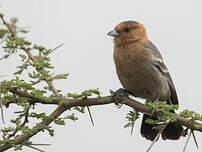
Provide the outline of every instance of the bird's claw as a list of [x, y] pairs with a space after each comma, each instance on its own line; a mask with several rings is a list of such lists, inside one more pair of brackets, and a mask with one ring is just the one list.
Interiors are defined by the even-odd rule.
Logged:
[[[158, 105], [159, 101], [159, 99], [156, 99], [153, 103], [154, 105]], [[152, 108], [152, 111], [150, 116], [153, 116], [154, 114], [157, 110]]]
[[152, 108], [152, 111], [150, 116], [152, 117], [157, 110]]
[[118, 89], [118, 90], [114, 92], [113, 96], [115, 100], [115, 104], [119, 109], [122, 105], [121, 100], [120, 98], [125, 96], [129, 96], [129, 93], [125, 90], [121, 88]]

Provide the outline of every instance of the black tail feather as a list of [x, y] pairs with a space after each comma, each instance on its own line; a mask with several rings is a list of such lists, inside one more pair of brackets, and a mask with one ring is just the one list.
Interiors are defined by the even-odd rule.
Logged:
[[[157, 117], [153, 116], [150, 116], [146, 114], [143, 115], [143, 116], [141, 128], [141, 135], [147, 139], [148, 140], [154, 141], [153, 140], [155, 139], [159, 132], [160, 131], [154, 128], [158, 125], [149, 124], [145, 122], [145, 120], [150, 119], [157, 120]], [[182, 126], [176, 122], [172, 123], [169, 123], [163, 131], [161, 135], [163, 140], [169, 139], [170, 140], [178, 140], [182, 135], [183, 137], [183, 134], [184, 130]]]
[[157, 117], [152, 116], [152, 117], [146, 114], [143, 115], [143, 116], [141, 128], [141, 135], [147, 139], [148, 140], [149, 140], [153, 141], [156, 137], [158, 135], [159, 131], [156, 129], [154, 128], [158, 125], [149, 124], [145, 122], [145, 120], [150, 119], [157, 120]]
[[174, 123], [169, 123], [163, 131], [161, 137], [162, 135], [162, 139], [164, 140], [168, 139], [173, 140], [178, 140], [183, 134], [184, 130], [182, 126], [176, 122]]

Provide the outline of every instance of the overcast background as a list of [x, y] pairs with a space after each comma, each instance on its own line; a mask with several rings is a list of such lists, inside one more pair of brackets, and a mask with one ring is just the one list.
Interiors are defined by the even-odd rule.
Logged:
[[[82, 1], [76, 0], [0, 0], [1, 10], [8, 18], [15, 16], [20, 20], [18, 25], [22, 27], [28, 27], [31, 31], [27, 36], [28, 40], [45, 46], [49, 48], [54, 48], [60, 44], [65, 43], [63, 47], [56, 51], [51, 55], [53, 63], [56, 67], [55, 72], [70, 72], [69, 80], [59, 81], [55, 83], [58, 89], [62, 89], [63, 93], [72, 92], [80, 92], [85, 89], [94, 88], [100, 88], [104, 95], [109, 94], [109, 89], [115, 90], [122, 87], [116, 75], [115, 69], [112, 56], [113, 52], [113, 47], [112, 38], [106, 35], [117, 23], [127, 20], [133, 20], [138, 21], [144, 24], [148, 32], [149, 37], [156, 45], [159, 49], [171, 74], [176, 87], [180, 103], [180, 110], [189, 109], [201, 113], [202, 107], [201, 79], [202, 77], [201, 61], [202, 53], [202, 17], [201, 0], [171, 0], [167, 1], [157, 0], [153, 1], [139, 0], [126, 0], [122, 1], [114, 0], [101, 0], [103, 1], [87, 0]], [[144, 152], [151, 143], [140, 136], [139, 128], [140, 130], [141, 118], [136, 122], [133, 136], [130, 136], [130, 129], [124, 129], [125, 119], [125, 115], [130, 109], [124, 106], [119, 110], [113, 105], [105, 105], [107, 106], [91, 107], [95, 123], [95, 128], [91, 125], [88, 114], [79, 115], [79, 120], [75, 122], [68, 121], [67, 125], [59, 127], [54, 125], [56, 132], [53, 138], [49, 137], [47, 133], [39, 133], [30, 140], [36, 143], [50, 143], [51, 146], [40, 148], [48, 152], [65, 152], [69, 151], [80, 152], [80, 151], [93, 152], [113, 151], [120, 152], [124, 151], [137, 152]], [[171, 151], [176, 152], [182, 151], [185, 141], [185, 137], [177, 141], [164, 141], [160, 140], [154, 146], [151, 152]], [[5, 61], [1, 61], [0, 67], [2, 75], [8, 76], [0, 80], [12, 78], [12, 73], [16, 71], [15, 66], [19, 63], [14, 56]], [[193, 152], [198, 151], [195, 146], [192, 137], [186, 152]], [[202, 150], [202, 138], [201, 133], [195, 132], [198, 141]], [[46, 109], [50, 112], [57, 107], [47, 106]], [[6, 121], [12, 116], [7, 109]], [[28, 148], [24, 148], [23, 152], [34, 151]]]

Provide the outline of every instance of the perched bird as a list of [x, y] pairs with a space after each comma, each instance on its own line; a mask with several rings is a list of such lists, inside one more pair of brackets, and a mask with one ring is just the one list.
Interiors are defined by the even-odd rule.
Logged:
[[[168, 104], [178, 105], [178, 99], [175, 88], [170, 75], [164, 63], [161, 55], [156, 46], [148, 39], [147, 35], [146, 30], [142, 24], [138, 22], [134, 21], [125, 21], [117, 25], [114, 30], [108, 33], [108, 35], [114, 37], [114, 60], [118, 77], [124, 89], [131, 94], [136, 97], [142, 98], [155, 103], [156, 104], [160, 101], [167, 101]], [[183, 127], [177, 122], [169, 123], [163, 131], [161, 135], [163, 140], [169, 139], [173, 140], [177, 140], [182, 136], [183, 132]], [[144, 113], [141, 128], [141, 135], [147, 139], [153, 141], [160, 131], [154, 128], [155, 125], [148, 124], [144, 121], [149, 118], [156, 120], [157, 118], [154, 116], [150, 116]]]

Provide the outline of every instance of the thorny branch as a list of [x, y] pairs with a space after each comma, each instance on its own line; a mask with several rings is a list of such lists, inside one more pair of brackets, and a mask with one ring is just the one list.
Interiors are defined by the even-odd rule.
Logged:
[[[64, 106], [68, 109], [69, 109], [76, 106], [81, 106], [83, 107], [88, 106], [92, 106], [109, 104], [114, 103], [113, 98], [113, 96], [106, 96], [99, 98], [90, 98], [76, 99], [72, 99], [65, 97], [54, 97], [50, 100], [52, 101], [47, 102], [46, 97], [41, 98], [37, 98], [24, 91], [21, 91], [17, 89], [9, 89], [10, 91], [11, 92], [16, 94], [21, 97], [25, 97], [29, 99], [29, 101], [31, 104], [35, 104], [39, 103], [42, 104], [46, 104], [59, 105], [60, 103], [60, 101], [67, 101], [62, 105]], [[150, 107], [139, 102], [134, 100], [127, 97], [122, 97], [121, 103], [125, 104], [125, 105], [129, 106], [135, 110], [139, 112], [148, 114], [150, 115], [152, 111], [151, 107]], [[177, 116], [176, 118], [179, 123], [186, 127], [190, 128], [192, 130], [196, 130], [202, 132], [202, 128], [195, 127], [202, 124], [190, 119], [185, 118], [180, 116]], [[153, 115], [160, 116], [163, 114], [161, 112], [156, 111]], [[15, 103], [19, 102], [17, 101], [15, 102], [9, 102], [9, 104]]]
[[3, 23], [8, 29], [12, 34], [13, 38], [14, 37], [16, 36], [16, 32], [15, 27], [11, 27], [4, 19], [2, 15], [0, 15], [0, 17]]
[[[50, 89], [54, 94], [59, 95], [59, 93], [55, 87], [52, 82], [53, 81], [45, 77], [41, 78], [46, 82]], [[22, 45], [20, 48], [26, 52], [29, 58], [30, 59], [35, 63], [39, 62], [38, 61], [31, 53], [31, 48], [27, 48]], [[1, 18], [3, 22], [3, 23], [9, 30], [11, 32], [13, 37], [16, 37], [16, 32], [15, 28], [12, 28], [4, 19], [2, 15]], [[91, 109], [87, 106], [88, 111], [90, 118], [91, 121], [93, 126], [94, 126], [94, 124], [92, 116], [90, 110]], [[39, 73], [44, 71], [44, 69], [42, 68], [36, 68], [36, 69]], [[56, 48], [52, 50], [53, 52]], [[61, 45], [57, 47], [57, 48], [61, 46]], [[59, 106], [58, 108], [60, 108]]]
[[[42, 122], [38, 124], [34, 127], [31, 129], [35, 129], [35, 132], [33, 132], [27, 135], [23, 134], [22, 134], [15, 139], [15, 141], [9, 142], [5, 144], [0, 146], [0, 152], [7, 150], [11, 148], [15, 145], [22, 143], [26, 140], [30, 138], [38, 133], [43, 130], [40, 126], [46, 125], [46, 126], [50, 124], [64, 112], [68, 109], [78, 106], [83, 106], [81, 107], [89, 106], [102, 105], [114, 103], [113, 97], [109, 96], [94, 98], [72, 99], [71, 99], [64, 97], [55, 97], [51, 99], [51, 102], [47, 102], [46, 97], [40, 98], [35, 97], [28, 93], [29, 92], [19, 90], [16, 88], [7, 88], [9, 91], [21, 97], [23, 97], [27, 98], [31, 105], [32, 104], [47, 104], [58, 105], [58, 106], [48, 117], [44, 118]], [[150, 115], [152, 111], [151, 107], [148, 106], [134, 100], [127, 97], [121, 97], [121, 103], [122, 103], [130, 107], [139, 112], [145, 113]], [[184, 118], [180, 116], [176, 116], [177, 121], [182, 125], [192, 130], [196, 130], [202, 132], [202, 128], [200, 127], [201, 128], [195, 127], [201, 125], [202, 125], [202, 124], [192, 120]], [[48, 85], [50, 89], [54, 94], [59, 95], [59, 93], [53, 84], [51, 80], [45, 77], [43, 79]], [[12, 27], [4, 20], [3, 16], [0, 16], [1, 20], [2, 20], [4, 25], [8, 28], [14, 38], [16, 36], [16, 32], [15, 27]], [[31, 48], [27, 48], [24, 46], [19, 47], [26, 52], [29, 58], [30, 59], [34, 62], [38, 62], [36, 58], [31, 54]], [[162, 112], [157, 111], [153, 114], [156, 116], [162, 116]], [[7, 101], [7, 106], [12, 103], [16, 103], [20, 101]], [[37, 72], [41, 72], [45, 69], [41, 68], [36, 68]], [[60, 102], [62, 101], [64, 102], [61, 106]], [[24, 124], [27, 120], [25, 119]]]
[[[1, 19], [3, 23], [8, 29], [11, 33], [13, 37], [16, 37], [16, 32], [15, 27], [11, 27], [5, 20], [3, 16], [0, 16]], [[52, 81], [45, 77], [43, 78], [48, 85], [50, 89], [53, 93], [58, 95], [59, 93], [53, 84]], [[27, 48], [22, 45], [20, 48], [26, 52], [28, 56], [32, 61], [36, 63], [38, 62], [36, 58], [32, 55], [30, 51], [32, 50], [29, 48]], [[37, 68], [35, 69], [39, 72], [41, 72], [44, 70], [42, 69]]]
[[[41, 123], [36, 125], [35, 127], [37, 128], [39, 126], [44, 124], [45, 125], [49, 125], [54, 119], [59, 117], [66, 109], [66, 107], [62, 106], [58, 106], [52, 113], [50, 116], [50, 118], [44, 118], [44, 119]], [[8, 29], [10, 32], [12, 37], [16, 37], [16, 29], [15, 27], [8, 24], [2, 15], [0, 15], [0, 17], [3, 23]], [[52, 82], [53, 81], [49, 79], [46, 77], [41, 78], [46, 82], [49, 87], [49, 88], [55, 95], [59, 95], [59, 93], [55, 87]], [[19, 47], [23, 50], [24, 50], [30, 59], [35, 63], [39, 62], [38, 61], [31, 53], [31, 48], [27, 48], [23, 45]], [[16, 140], [17, 144], [18, 142], [20, 143], [34, 135], [35, 134], [33, 134], [29, 136], [25, 136], [23, 135], [17, 138]], [[36, 69], [39, 73], [44, 71], [44, 69], [42, 68], [36, 68]], [[23, 124], [24, 126], [27, 121], [27, 119], [28, 113], [29, 111], [28, 110], [25, 118], [25, 122], [24, 120]], [[90, 111], [89, 107], [87, 105], [88, 109], [93, 126], [94, 125]], [[5, 146], [1, 146], [0, 149], [0, 151], [5, 151], [1, 149]], [[12, 146], [10, 147], [8, 146], [5, 150], [11, 148]], [[38, 132], [42, 130], [40, 129], [39, 129]], [[16, 133], [15, 131], [14, 135]], [[9, 142], [8, 144], [9, 146]]]
[[[60, 106], [52, 113], [48, 119], [44, 119], [41, 123], [35, 126], [34, 128], [37, 128], [37, 131], [35, 133], [28, 135], [22, 135], [18, 137], [17, 138], [14, 142], [10, 142], [2, 146], [0, 146], [0, 151], [3, 151], [8, 149], [12, 147], [13, 144], [17, 144], [21, 143], [25, 140], [30, 138], [42, 130], [43, 129], [38, 129], [37, 126], [42, 125], [49, 125], [53, 120], [57, 118], [64, 112], [68, 109], [69, 109], [76, 106], [89, 106], [102, 105], [114, 103], [113, 97], [111, 96], [104, 96], [106, 97], [101, 97], [105, 99], [104, 101], [99, 98], [95, 98], [75, 99], [70, 99], [63, 97], [56, 97], [51, 100], [54, 101], [49, 103], [52, 104], [59, 104], [61, 100], [62, 101], [66, 100], [66, 103]], [[144, 113], [151, 114], [152, 110], [151, 107], [148, 106], [134, 100], [127, 97], [121, 97], [121, 102], [126, 105], [140, 112]], [[201, 124], [195, 121], [181, 117], [182, 116], [177, 116], [176, 118], [178, 122], [182, 125], [191, 129], [192, 130], [196, 130], [202, 132], [202, 128], [197, 128], [196, 126]], [[30, 98], [30, 102], [33, 103], [46, 103], [46, 101], [42, 99], [39, 99], [40, 102], [39, 102], [35, 99], [31, 99], [31, 96]], [[160, 116], [162, 115], [162, 113], [157, 111], [153, 115]], [[18, 93], [19, 96], [20, 94], [20, 92], [16, 92]]]

